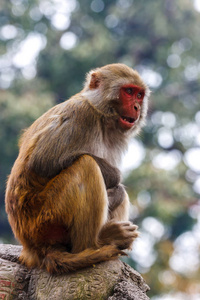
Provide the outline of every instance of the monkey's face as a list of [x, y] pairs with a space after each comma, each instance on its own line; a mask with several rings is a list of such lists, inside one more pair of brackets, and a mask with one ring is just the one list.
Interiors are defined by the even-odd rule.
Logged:
[[118, 122], [120, 127], [125, 130], [131, 129], [133, 127], [138, 123], [141, 115], [142, 107], [145, 94], [145, 90], [137, 85], [129, 84], [125, 85], [120, 88], [119, 99], [118, 111], [119, 117]]
[[148, 86], [143, 81], [139, 74], [134, 70], [122, 64], [112, 64], [93, 70], [88, 74], [84, 92], [84, 94], [98, 110], [105, 116], [106, 122], [106, 126], [112, 127], [113, 125], [118, 128], [123, 132], [124, 131], [136, 134], [140, 131], [140, 128], [144, 125], [148, 107], [148, 99], [150, 92]]

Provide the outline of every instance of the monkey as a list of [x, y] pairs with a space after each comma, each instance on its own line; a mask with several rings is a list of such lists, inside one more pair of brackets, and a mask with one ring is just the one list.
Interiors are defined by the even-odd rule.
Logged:
[[117, 63], [108, 65], [92, 70], [86, 75], [86, 80], [83, 89], [68, 100], [53, 107], [36, 120], [22, 135], [19, 141], [19, 153], [8, 178], [5, 199], [6, 210], [11, 227], [15, 236], [21, 243], [23, 248], [19, 258], [20, 262], [30, 268], [36, 267], [44, 269], [52, 274], [61, 274], [78, 270], [105, 261], [115, 259], [122, 255], [126, 255], [124, 249], [130, 249], [133, 242], [138, 236], [137, 226], [130, 222], [128, 217], [129, 203], [129, 197], [124, 187], [121, 183], [121, 174], [119, 168], [122, 155], [126, 149], [130, 138], [138, 133], [144, 125], [147, 113], [150, 90], [136, 71], [126, 65]]

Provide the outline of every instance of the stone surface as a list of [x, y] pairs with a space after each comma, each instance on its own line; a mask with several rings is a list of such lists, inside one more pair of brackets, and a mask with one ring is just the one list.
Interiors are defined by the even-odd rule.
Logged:
[[20, 300], [42, 300], [46, 299], [51, 300], [71, 300], [82, 299], [99, 300], [103, 299], [114, 300], [127, 300], [131, 299], [140, 300], [147, 300], [149, 299], [146, 293], [149, 289], [140, 274], [127, 265], [118, 260], [100, 263], [90, 268], [87, 268], [73, 273], [61, 275], [51, 275], [43, 270], [35, 269], [29, 270], [18, 262], [18, 258], [22, 248], [21, 246], [7, 245], [0, 245], [0, 299], [7, 300], [15, 299]]

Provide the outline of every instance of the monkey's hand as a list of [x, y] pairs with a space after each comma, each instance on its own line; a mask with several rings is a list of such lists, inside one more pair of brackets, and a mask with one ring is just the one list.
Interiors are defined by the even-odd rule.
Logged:
[[122, 202], [125, 197], [125, 190], [123, 186], [123, 185], [120, 184], [115, 187], [107, 190], [107, 192], [109, 203], [109, 209], [111, 212], [115, 210]]
[[99, 235], [99, 240], [101, 245], [109, 244], [113, 244], [117, 246], [120, 250], [126, 249], [130, 249], [132, 244], [134, 240], [138, 237], [139, 233], [137, 230], [138, 226], [128, 221], [126, 222], [117, 222], [111, 221], [104, 225]]

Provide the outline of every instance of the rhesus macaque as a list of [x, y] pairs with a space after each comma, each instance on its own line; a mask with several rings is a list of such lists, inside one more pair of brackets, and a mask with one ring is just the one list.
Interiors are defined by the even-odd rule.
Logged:
[[120, 173], [118, 169], [122, 153], [126, 149], [129, 138], [139, 132], [140, 128], [144, 125], [147, 109], [149, 90], [136, 71], [122, 64], [112, 64], [93, 70], [88, 74], [83, 90], [68, 100], [52, 108], [34, 122], [23, 134], [19, 144], [20, 148], [19, 154], [8, 180], [6, 194], [6, 209], [11, 227], [16, 237], [24, 246], [19, 260], [28, 267], [38, 267], [46, 269], [49, 273], [62, 273], [72, 271], [89, 266], [99, 262], [113, 259], [125, 254], [123, 250], [131, 247], [132, 242], [138, 235], [137, 226], [128, 221], [129, 198], [124, 188], [120, 183]]

